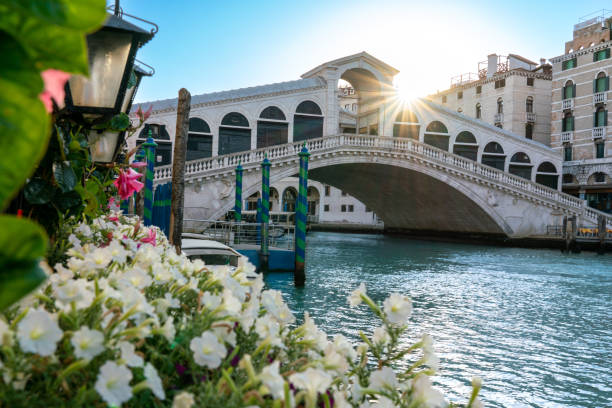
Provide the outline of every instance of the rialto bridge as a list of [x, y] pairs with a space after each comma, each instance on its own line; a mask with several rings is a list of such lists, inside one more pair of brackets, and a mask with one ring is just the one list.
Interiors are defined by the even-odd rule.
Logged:
[[[298, 153], [304, 143], [310, 151], [309, 178], [339, 188], [363, 202], [383, 220], [387, 230], [447, 232], [519, 238], [545, 235], [549, 225], [559, 225], [565, 215], [577, 215], [579, 224], [596, 225], [599, 212], [587, 207], [585, 201], [560, 192], [561, 157], [548, 147], [425, 100], [402, 102], [390, 85], [397, 70], [365, 53], [361, 53], [324, 64], [304, 74], [301, 80], [192, 97], [186, 171], [185, 207], [190, 209], [189, 218], [219, 219], [233, 208], [235, 167], [240, 163], [243, 167], [243, 197], [248, 197], [261, 189], [261, 163], [266, 155], [271, 162], [271, 183], [298, 173]], [[157, 160], [169, 162], [176, 117], [176, 99], [152, 102], [153, 112], [142, 135], [151, 128], [159, 145], [171, 148], [158, 151]], [[355, 112], [344, 109], [339, 105], [338, 84], [340, 78], [350, 82], [360, 104]], [[155, 183], [164, 183], [171, 180], [171, 165], [160, 165], [155, 170]]]

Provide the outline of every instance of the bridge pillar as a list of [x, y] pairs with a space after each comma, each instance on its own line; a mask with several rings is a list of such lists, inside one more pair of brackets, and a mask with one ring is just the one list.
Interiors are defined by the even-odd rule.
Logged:
[[299, 176], [299, 187], [297, 203], [295, 214], [295, 220], [296, 224], [295, 229], [295, 261], [294, 282], [296, 287], [304, 286], [305, 282], [305, 247], [306, 235], [307, 213], [308, 165], [309, 153], [305, 143], [299, 155], [300, 159]]
[[145, 174], [144, 210], [143, 211], [144, 225], [148, 226], [152, 225], [153, 192], [153, 184], [155, 161], [155, 149], [157, 145], [152, 138], [152, 131], [149, 129], [147, 141], [141, 146], [144, 146], [147, 163]]

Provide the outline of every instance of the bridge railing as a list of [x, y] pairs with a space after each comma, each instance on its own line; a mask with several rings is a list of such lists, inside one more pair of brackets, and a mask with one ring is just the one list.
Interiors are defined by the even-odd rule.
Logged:
[[[548, 187], [520, 177], [426, 144], [413, 139], [378, 136], [350, 134], [341, 134], [333, 136], [329, 136], [253, 150], [191, 161], [186, 163], [185, 176], [189, 176], [226, 169], [233, 169], [240, 163], [243, 167], [250, 166], [259, 166], [266, 155], [271, 161], [282, 159], [295, 159], [304, 143], [311, 154], [330, 152], [343, 147], [365, 148], [369, 150], [381, 150], [385, 153], [409, 154], [427, 159], [435, 163], [456, 168], [477, 176], [485, 181], [489, 181], [507, 186], [515, 190], [554, 202], [560, 206], [580, 214], [592, 221], [596, 222], [598, 216], [603, 215], [606, 219], [608, 224], [612, 226], [612, 215], [604, 213], [586, 206], [583, 200]], [[171, 177], [171, 166], [163, 166], [155, 169], [155, 178], [157, 182], [161, 182]]]

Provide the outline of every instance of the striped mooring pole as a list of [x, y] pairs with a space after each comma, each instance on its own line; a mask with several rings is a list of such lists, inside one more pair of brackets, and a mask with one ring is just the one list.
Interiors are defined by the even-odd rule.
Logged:
[[304, 286], [305, 282], [305, 252], [306, 236], [307, 214], [307, 200], [308, 178], [308, 162], [310, 154], [304, 142], [303, 147], [299, 154], [300, 159], [299, 176], [299, 186], [297, 203], [295, 217], [295, 263], [294, 282], [297, 287]]
[[240, 229], [240, 225], [242, 218], [242, 186], [243, 168], [240, 162], [235, 171], [236, 172], [235, 189], [235, 198], [234, 215], [234, 219], [237, 224], [234, 239], [234, 244], [239, 244]]
[[149, 129], [147, 141], [141, 145], [145, 148], [145, 153], [147, 164], [145, 174], [144, 212], [143, 210], [144, 225], [147, 226], [152, 225], [153, 193], [153, 182], [155, 162], [155, 150], [157, 145], [152, 138], [152, 131]]
[[267, 271], [268, 267], [269, 251], [269, 220], [270, 198], [270, 189], [269, 185], [270, 181], [270, 170], [271, 164], [266, 155], [261, 165], [262, 169], [262, 206], [261, 204], [262, 212], [262, 233], [261, 246], [260, 263], [262, 271]]

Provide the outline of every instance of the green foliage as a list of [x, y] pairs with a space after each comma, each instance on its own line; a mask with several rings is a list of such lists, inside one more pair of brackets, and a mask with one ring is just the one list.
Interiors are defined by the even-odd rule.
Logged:
[[[0, 211], [5, 210], [10, 201], [33, 173], [45, 154], [50, 136], [50, 118], [38, 96], [44, 89], [40, 73], [48, 68], [85, 75], [89, 74], [85, 36], [99, 27], [106, 17], [105, 0], [0, 0], [0, 84], [0, 146], [6, 157], [0, 161]], [[38, 264], [46, 249], [46, 236], [41, 228], [30, 221], [0, 216], [0, 310], [19, 299], [40, 283], [45, 276]], [[77, 174], [64, 156], [52, 169], [51, 175], [41, 172], [25, 186], [23, 195], [32, 205], [46, 206], [53, 202], [57, 211], [66, 211], [81, 204], [80, 195], [74, 191], [77, 184]], [[42, 211], [37, 219], [48, 219], [49, 211]], [[61, 146], [62, 153], [71, 153], [65, 146]]]
[[39, 265], [46, 251], [46, 237], [40, 226], [27, 219], [19, 219], [6, 215], [0, 215], [0, 222], [0, 262], [0, 311], [24, 296], [39, 285], [45, 280], [46, 275]]

